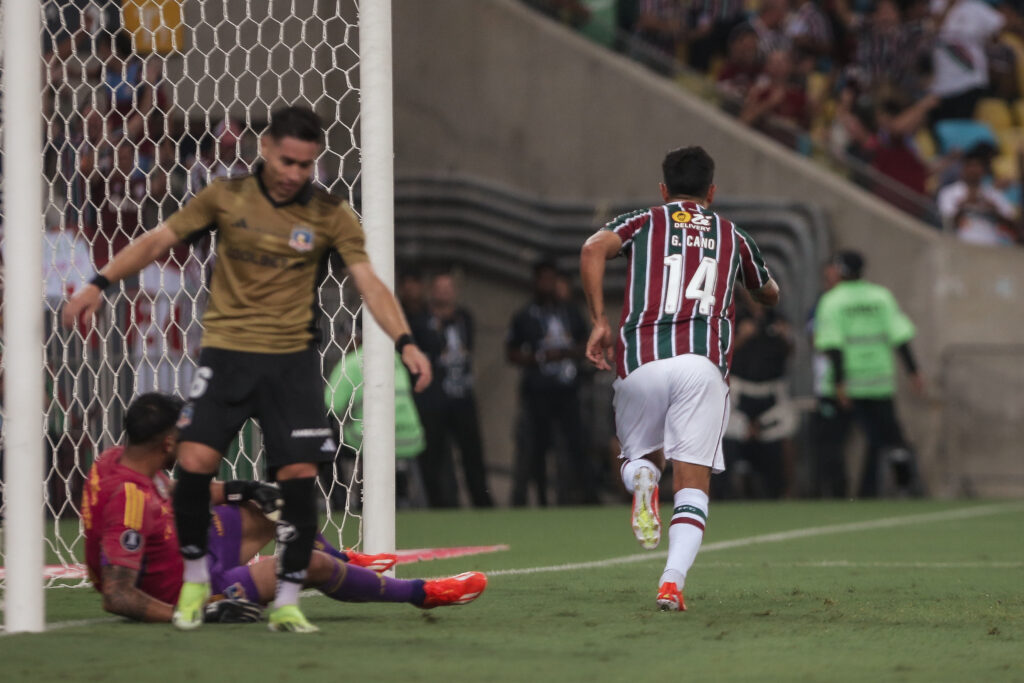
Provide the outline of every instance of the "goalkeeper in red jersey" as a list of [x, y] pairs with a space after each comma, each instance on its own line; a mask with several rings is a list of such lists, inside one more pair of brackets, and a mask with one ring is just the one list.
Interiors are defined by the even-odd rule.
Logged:
[[[126, 445], [109, 448], [93, 463], [83, 497], [82, 516], [86, 537], [86, 561], [91, 581], [102, 596], [105, 610], [140, 621], [170, 622], [182, 583], [182, 558], [179, 552], [171, 495], [173, 483], [164, 470], [173, 465], [177, 438], [176, 424], [182, 404], [178, 399], [155, 392], [138, 397], [129, 407], [125, 419]], [[280, 513], [280, 492], [275, 485], [244, 481], [211, 483], [211, 499], [214, 505], [209, 532], [209, 565], [213, 597], [205, 608], [205, 621], [250, 622], [261, 619], [262, 607], [274, 597], [276, 585], [276, 561], [270, 556], [249, 565], [249, 561], [274, 537], [275, 523], [269, 519]], [[335, 549], [323, 536], [318, 534], [305, 585], [337, 600], [357, 602], [407, 602], [422, 608], [469, 603], [483, 591], [487, 578], [477, 571], [433, 581], [392, 579], [379, 574], [395, 565], [394, 554], [368, 555]]]

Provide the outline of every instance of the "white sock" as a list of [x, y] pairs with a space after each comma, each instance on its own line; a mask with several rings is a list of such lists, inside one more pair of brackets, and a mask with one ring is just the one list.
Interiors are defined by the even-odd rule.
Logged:
[[183, 577], [185, 582], [196, 583], [210, 583], [209, 571], [206, 556], [196, 559], [184, 559], [184, 572]]
[[707, 494], [698, 489], [688, 488], [675, 492], [673, 513], [669, 529], [669, 546], [667, 563], [659, 583], [674, 582], [680, 590], [684, 585], [686, 576], [698, 553], [702, 540], [707, 519], [709, 500]]
[[633, 460], [625, 460], [620, 469], [623, 483], [628, 493], [632, 494], [635, 490], [633, 485], [634, 477], [639, 468], [645, 467], [651, 469], [655, 482], [660, 480], [661, 474], [657, 467], [650, 461], [644, 458], [640, 458]]
[[297, 605], [299, 594], [301, 588], [301, 584], [288, 581], [283, 581], [278, 579], [276, 593], [273, 607], [278, 608], [288, 605]]

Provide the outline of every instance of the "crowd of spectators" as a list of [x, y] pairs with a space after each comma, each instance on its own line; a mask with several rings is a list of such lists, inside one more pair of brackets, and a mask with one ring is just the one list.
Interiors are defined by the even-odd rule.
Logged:
[[[976, 244], [1001, 245], [1024, 241], [1021, 206], [1021, 164], [1024, 136], [1024, 4], [1018, 0], [755, 0], [754, 4], [732, 0], [523, 0], [593, 35], [597, 21], [615, 24], [607, 44], [667, 75], [700, 74], [704, 90], [745, 123], [799, 151], [840, 167], [855, 182], [902, 209]], [[966, 185], [976, 190], [946, 190]]]
[[[163, 390], [186, 394], [194, 364], [185, 360], [196, 353], [201, 329], [193, 313], [200, 297], [209, 244], [178, 247], [125, 284], [130, 295], [112, 309], [119, 335], [91, 334], [83, 342], [60, 329], [55, 317], [65, 297], [82, 285], [134, 237], [156, 225], [215, 177], [246, 170], [256, 159], [257, 136], [240, 122], [222, 116], [198, 121], [187, 117], [163, 71], [174, 55], [138, 51], [131, 35], [121, 24], [121, 3], [117, 0], [49, 0], [43, 3], [43, 112], [46, 125], [43, 158], [47, 198], [43, 255], [48, 381], [48, 445], [55, 474], [48, 477], [52, 513], [69, 515], [82, 478], [74, 463], [78, 453], [101, 436], [108, 418], [105, 401], [90, 400], [95, 393]], [[65, 359], [91, 357], [107, 359], [102, 367], [117, 367], [117, 376], [79, 375]]]
[[[818, 143], [875, 170], [856, 179], [884, 199], [927, 218], [917, 196], [937, 196], [937, 214], [965, 240], [987, 245], [1019, 240], [1019, 142], [1024, 134], [1024, 22], [1015, 4], [1003, 2], [993, 9], [982, 0], [848, 0], [761, 0], [754, 10], [737, 0], [697, 3], [686, 0], [602, 0], [613, 9], [614, 47], [669, 75], [682, 63], [704, 76], [724, 108], [751, 126], [808, 154]], [[91, 421], [105, 425], [99, 402], [74, 408], [70, 387], [75, 381], [64, 361], [72, 341], [53, 326], [53, 316], [66, 296], [138, 234], [153, 227], [214, 178], [249, 171], [257, 155], [254, 129], [232, 118], [189, 120], [164, 74], [167, 55], [139, 53], [121, 25], [117, 0], [44, 2], [45, 116], [48, 126], [43, 158], [49, 192], [44, 254], [49, 322], [47, 334], [51, 365], [50, 444], [56, 471], [50, 495], [58, 512], [80, 482], [70, 473]], [[556, 296], [557, 271], [539, 268], [535, 296], [510, 322], [507, 359], [522, 369], [522, 415], [518, 421], [512, 504], [524, 505], [532, 487], [538, 503], [546, 503], [548, 453], [553, 450], [558, 503], [594, 502], [600, 476], [597, 464], [587, 461], [579, 412], [580, 350], [586, 327], [566, 295]], [[430, 295], [403, 296], [408, 316], [431, 347], [443, 400], [417, 403], [425, 434], [425, 501], [438, 507], [459, 504], [452, 443], [465, 472], [466, 495], [476, 506], [491, 506], [472, 385], [473, 317], [457, 305], [453, 279], [442, 273], [431, 281]], [[131, 372], [118, 371], [130, 391], [187, 391], [200, 332], [194, 314], [202, 288], [205, 248], [181, 246], [130, 283], [129, 309], [120, 311]], [[772, 448], [778, 466], [764, 478], [763, 494], [780, 496], [790, 488], [783, 436], [766, 440], [753, 415], [737, 433], [737, 448]], [[590, 22], [595, 0], [526, 0], [580, 28]], [[753, 312], [751, 352], [776, 341], [777, 323], [764, 323]], [[110, 342], [93, 336], [71, 353], [87, 354]], [[789, 346], [776, 348], [782, 373]], [[555, 427], [562, 430], [557, 448], [552, 444]]]

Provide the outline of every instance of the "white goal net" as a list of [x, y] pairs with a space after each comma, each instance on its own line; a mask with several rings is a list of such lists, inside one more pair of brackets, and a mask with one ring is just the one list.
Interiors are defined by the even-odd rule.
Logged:
[[[78, 520], [82, 489], [91, 463], [105, 448], [120, 442], [124, 411], [133, 397], [149, 390], [186, 396], [196, 364], [212, 256], [210, 243], [175, 248], [167, 257], [108, 292], [107, 303], [94, 329], [62, 330], [58, 316], [63, 301], [129, 241], [170, 215], [214, 177], [250, 172], [258, 155], [258, 137], [274, 108], [305, 102], [319, 113], [327, 128], [327, 146], [316, 168], [316, 182], [360, 207], [356, 193], [360, 177], [357, 0], [92, 0], [44, 1], [42, 22], [45, 225], [43, 240], [45, 379], [45, 510], [49, 584], [82, 584], [83, 538]], [[327, 537], [346, 547], [361, 542], [358, 453], [339, 440], [338, 458], [321, 476]], [[362, 303], [348, 288], [339, 262], [328, 266], [319, 292], [322, 364], [325, 379], [354, 344], [353, 332]], [[249, 422], [226, 456], [221, 475], [228, 478], [253, 478], [263, 475], [263, 449], [257, 424]], [[17, 174], [18, 160], [2, 158], [3, 172]], [[349, 404], [336, 413], [337, 423], [352, 417]]]

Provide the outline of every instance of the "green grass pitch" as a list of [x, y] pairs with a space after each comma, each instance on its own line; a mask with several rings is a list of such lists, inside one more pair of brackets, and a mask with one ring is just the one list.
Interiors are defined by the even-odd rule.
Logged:
[[472, 605], [423, 612], [407, 605], [341, 604], [319, 596], [303, 599], [307, 615], [323, 632], [312, 636], [267, 633], [265, 625], [208, 626], [191, 633], [178, 633], [168, 625], [141, 625], [104, 617], [92, 589], [47, 590], [48, 634], [0, 636], [0, 681], [91, 681], [444, 681], [1024, 681], [1024, 506], [1019, 502], [927, 502], [713, 503], [704, 548], [687, 580], [687, 613], [659, 613], [653, 604], [665, 548], [645, 554], [633, 540], [626, 507], [400, 513], [397, 524], [400, 548], [508, 544], [509, 551], [401, 566], [400, 577], [435, 576], [473, 569], [492, 572], [487, 592]]

